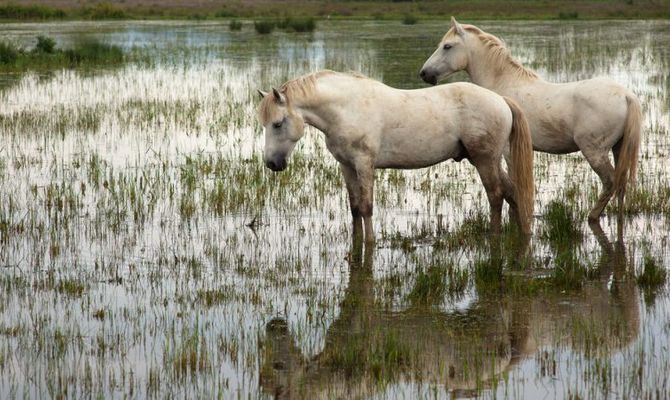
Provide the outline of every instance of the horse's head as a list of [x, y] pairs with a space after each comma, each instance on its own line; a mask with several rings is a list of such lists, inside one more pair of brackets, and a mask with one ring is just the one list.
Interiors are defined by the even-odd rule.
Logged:
[[304, 120], [301, 114], [291, 106], [291, 102], [284, 91], [273, 88], [271, 93], [259, 92], [262, 98], [259, 115], [261, 124], [265, 127], [264, 164], [273, 171], [281, 171], [285, 169], [287, 165], [287, 159], [298, 141], [304, 135]]
[[436, 50], [424, 64], [420, 72], [420, 77], [427, 83], [434, 85], [440, 80], [453, 73], [467, 68], [469, 59], [469, 54], [466, 43], [468, 38], [469, 33], [452, 16], [451, 21], [452, 26], [442, 39], [439, 44]]

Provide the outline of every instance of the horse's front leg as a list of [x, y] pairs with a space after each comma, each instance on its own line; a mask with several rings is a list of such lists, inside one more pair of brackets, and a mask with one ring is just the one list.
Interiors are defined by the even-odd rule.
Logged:
[[374, 169], [372, 161], [368, 161], [359, 164], [356, 169], [361, 195], [360, 212], [363, 219], [365, 234], [365, 241], [372, 244], [375, 240], [372, 222], [373, 206], [374, 178]]
[[352, 217], [353, 237], [354, 243], [359, 242], [363, 237], [363, 230], [362, 217], [360, 209], [361, 197], [357, 174], [355, 169], [344, 164], [340, 164], [340, 168], [342, 172], [348, 193], [350, 206]]

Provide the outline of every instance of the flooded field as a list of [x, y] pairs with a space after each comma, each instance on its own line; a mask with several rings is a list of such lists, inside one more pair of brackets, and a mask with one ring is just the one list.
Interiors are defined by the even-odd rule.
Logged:
[[322, 68], [358, 71], [400, 88], [424, 87], [417, 72], [449, 25], [446, 20], [409, 26], [387, 21], [320, 22], [316, 33], [257, 35], [248, 21], [238, 33], [222, 23], [150, 22], [3, 24], [0, 38], [29, 47], [40, 33], [66, 46], [84, 35], [121, 47], [144, 60], [115, 67], [0, 74], [0, 397], [358, 398], [670, 398], [670, 287], [666, 278], [670, 263], [670, 80], [670, 22], [662, 21], [552, 22], [479, 22], [478, 26], [505, 39], [515, 56], [552, 82], [606, 75], [634, 91], [642, 102], [645, 118], [637, 188], [629, 194], [624, 227], [617, 224], [613, 205], [597, 226], [586, 224], [586, 215], [600, 188], [599, 180], [580, 155], [555, 156], [536, 153], [537, 194], [533, 237], [526, 243], [509, 231], [496, 241], [487, 234], [488, 204], [473, 166], [452, 161], [425, 170], [376, 172], [374, 224], [378, 239], [373, 249], [352, 247], [348, 200], [337, 164], [326, 149], [322, 135], [310, 128], [283, 173], [271, 173], [262, 164], [263, 135], [256, 117], [257, 89], [267, 90], [293, 77]]

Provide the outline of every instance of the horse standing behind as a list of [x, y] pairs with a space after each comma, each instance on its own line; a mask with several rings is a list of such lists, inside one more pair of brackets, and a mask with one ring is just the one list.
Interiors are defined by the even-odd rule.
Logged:
[[[509, 203], [523, 233], [529, 234], [534, 200], [534, 186], [532, 172], [533, 154], [527, 121], [514, 101], [500, 96], [486, 89], [467, 83], [458, 83], [417, 90], [398, 90], [363, 76], [326, 71], [322, 71], [297, 78], [268, 93], [261, 92], [260, 120], [265, 129], [264, 163], [274, 171], [283, 171], [287, 165], [287, 158], [304, 133], [305, 122], [325, 133], [326, 146], [340, 164], [348, 192], [353, 220], [354, 238], [365, 236], [366, 241], [374, 241], [372, 224], [374, 168], [414, 169], [427, 167], [449, 159], [467, 159], [475, 166], [485, 187], [491, 210], [491, 230], [500, 232], [503, 198]], [[510, 178], [501, 166], [502, 152], [509, 141], [513, 165]]]
[[[509, 51], [500, 39], [472, 25], [461, 25], [452, 17], [452, 26], [439, 43], [438, 47], [421, 69], [420, 76], [426, 82], [434, 85], [441, 79], [457, 71], [465, 69], [474, 83], [517, 101], [527, 116], [531, 129], [533, 148], [539, 151], [556, 154], [564, 154], [580, 151], [602, 181], [603, 190], [588, 217], [591, 221], [597, 220], [614, 193], [618, 195], [621, 217], [623, 212], [623, 201], [628, 182], [634, 182], [639, 151], [642, 120], [642, 113], [639, 101], [633, 93], [609, 79], [601, 78], [559, 84], [547, 82], [512, 58]], [[611, 164], [608, 156], [609, 150], [613, 152], [615, 167]]]

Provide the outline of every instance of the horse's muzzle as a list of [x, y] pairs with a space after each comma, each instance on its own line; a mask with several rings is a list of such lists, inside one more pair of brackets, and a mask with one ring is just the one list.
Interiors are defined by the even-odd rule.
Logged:
[[427, 83], [432, 85], [436, 85], [437, 83], [437, 73], [431, 69], [425, 68], [421, 70], [419, 74], [423, 81]]
[[287, 164], [285, 159], [280, 159], [282, 160], [269, 160], [265, 162], [266, 167], [270, 169], [275, 172], [284, 171], [282, 170], [286, 169]]

